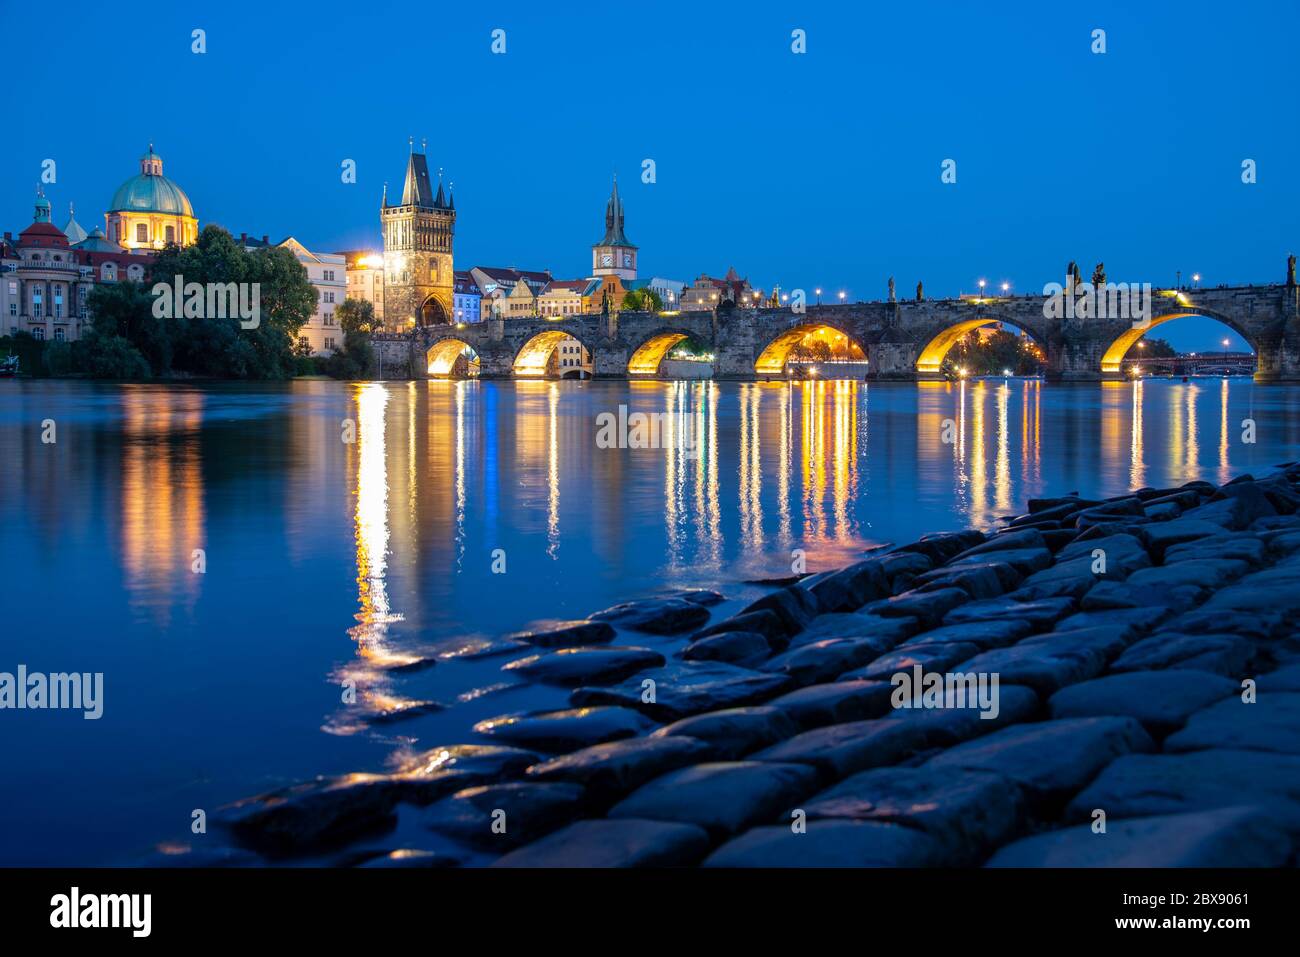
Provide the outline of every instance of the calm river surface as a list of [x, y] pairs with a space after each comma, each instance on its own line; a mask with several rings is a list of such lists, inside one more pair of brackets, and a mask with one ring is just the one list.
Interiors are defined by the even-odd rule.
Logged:
[[[1255, 386], [1248, 378], [1076, 385], [1017, 380], [957, 384], [553, 382], [290, 383], [269, 385], [139, 386], [22, 380], [0, 382], [0, 553], [7, 588], [0, 628], [0, 672], [104, 672], [104, 715], [95, 722], [68, 711], [0, 711], [0, 864], [90, 864], [134, 861], [159, 841], [189, 838], [190, 812], [321, 773], [382, 769], [407, 750], [474, 740], [469, 724], [503, 712], [562, 705], [564, 691], [515, 684], [498, 669], [511, 658], [447, 659], [425, 671], [397, 676], [385, 667], [405, 655], [447, 651], [471, 636], [493, 637], [541, 619], [582, 616], [616, 602], [679, 587], [706, 586], [744, 598], [747, 579], [789, 573], [791, 549], [804, 549], [810, 572], [852, 560], [868, 545], [994, 521], [1038, 494], [1112, 495], [1135, 487], [1214, 481], [1300, 457], [1300, 386]], [[596, 416], [619, 408], [686, 415], [702, 453], [596, 447]], [[339, 686], [351, 678], [367, 702], [429, 698], [451, 705], [446, 711], [374, 731], [354, 725]], [[1255, 420], [1257, 444], [1242, 443], [1242, 419]], [[54, 420], [56, 442], [42, 443], [42, 420]], [[496, 549], [504, 550], [505, 574], [492, 573]], [[194, 572], [197, 548], [207, 568]]]

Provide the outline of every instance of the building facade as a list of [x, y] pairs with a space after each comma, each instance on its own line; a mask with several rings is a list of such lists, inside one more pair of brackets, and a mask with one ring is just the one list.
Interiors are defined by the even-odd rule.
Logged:
[[481, 305], [482, 295], [470, 272], [455, 272], [454, 277], [453, 303], [455, 323], [478, 323], [481, 319]]
[[346, 261], [346, 294], [348, 298], [369, 302], [372, 306], [376, 320], [384, 327], [384, 262], [381, 254], [363, 250], [355, 250], [341, 253]]
[[307, 271], [309, 279], [317, 293], [317, 305], [312, 315], [299, 331], [298, 348], [313, 355], [328, 355], [342, 346], [344, 336], [334, 312], [347, 296], [347, 262], [344, 254], [312, 252], [292, 236], [277, 245], [291, 251]]
[[455, 212], [454, 197], [445, 194], [440, 179], [435, 192], [430, 181], [425, 153], [416, 153], [411, 145], [401, 204], [389, 206], [386, 185], [380, 213], [384, 247], [384, 316], [389, 326], [400, 330], [427, 325], [451, 323], [454, 315], [454, 278], [453, 255]]
[[746, 279], [739, 276], [733, 266], [721, 280], [702, 274], [688, 287], [682, 291], [680, 299], [680, 309], [684, 311], [697, 311], [713, 309], [728, 302], [738, 306], [749, 306], [757, 304], [756, 298], [757, 294]]
[[131, 253], [106, 239], [98, 227], [77, 243], [71, 243], [65, 233], [52, 224], [50, 202], [38, 192], [32, 223], [15, 238], [8, 232], [0, 243], [0, 333], [11, 335], [23, 331], [42, 341], [75, 341], [88, 331], [92, 319], [87, 305], [89, 293], [95, 284], [127, 280], [145, 282], [153, 256], [149, 253]]

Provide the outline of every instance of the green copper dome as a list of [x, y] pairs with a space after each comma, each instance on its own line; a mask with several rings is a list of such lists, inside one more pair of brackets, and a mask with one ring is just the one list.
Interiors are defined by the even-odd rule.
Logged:
[[162, 175], [162, 159], [153, 151], [152, 144], [147, 153], [141, 157], [141, 173], [124, 182], [115, 192], [108, 212], [150, 212], [193, 217], [193, 210], [187, 195], [173, 181]]

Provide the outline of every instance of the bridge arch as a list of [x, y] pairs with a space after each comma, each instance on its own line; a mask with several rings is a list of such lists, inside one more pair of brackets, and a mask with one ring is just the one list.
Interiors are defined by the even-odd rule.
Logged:
[[[471, 376], [477, 375], [480, 361], [477, 353], [469, 343], [464, 340], [453, 337], [444, 337], [429, 344], [426, 350], [426, 373], [429, 377], [442, 378], [452, 378], [460, 374]], [[463, 356], [465, 360], [464, 365], [459, 364]]]
[[450, 324], [451, 320], [446, 308], [442, 302], [434, 296], [430, 296], [422, 303], [417, 316], [417, 325], [424, 327]]
[[515, 376], [525, 378], [539, 378], [546, 375], [550, 359], [558, 345], [566, 338], [572, 338], [580, 344], [594, 360], [594, 352], [577, 329], [560, 327], [552, 329], [545, 329], [535, 334], [524, 343], [515, 354], [512, 364], [512, 370]]
[[1260, 348], [1254, 337], [1239, 323], [1230, 317], [1215, 311], [1189, 305], [1182, 305], [1165, 314], [1155, 316], [1145, 325], [1128, 327], [1108, 346], [1101, 359], [1101, 370], [1103, 374], [1118, 374], [1122, 372], [1122, 363], [1129, 350], [1140, 340], [1158, 326], [1176, 319], [1197, 316], [1213, 319], [1221, 323], [1245, 340], [1258, 359]]
[[941, 372], [945, 357], [961, 338], [977, 329], [998, 323], [1021, 330], [1040, 348], [1045, 349], [1045, 343], [1040, 333], [1020, 319], [1002, 315], [989, 313], [980, 315], [948, 325], [937, 332], [920, 337], [926, 342], [916, 360], [916, 373], [923, 375], [935, 375]]
[[661, 362], [673, 348], [693, 335], [678, 328], [664, 328], [655, 331], [644, 337], [641, 342], [633, 351], [628, 361], [627, 372], [629, 376], [648, 376], [658, 374]]
[[754, 372], [758, 375], [784, 375], [788, 363], [800, 347], [809, 347], [812, 342], [823, 342], [830, 348], [842, 348], [849, 357], [856, 361], [865, 361], [868, 357], [868, 351], [849, 330], [833, 321], [820, 319], [812, 319], [781, 331], [764, 346], [755, 361]]

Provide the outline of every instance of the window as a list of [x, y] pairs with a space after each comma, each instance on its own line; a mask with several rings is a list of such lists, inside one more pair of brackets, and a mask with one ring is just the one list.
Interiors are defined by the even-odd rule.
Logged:
[[17, 303], [11, 301], [9, 305], [9, 313], [12, 317], [17, 315]]
[[310, 350], [310, 344], [308, 338], [304, 336], [300, 336], [298, 342], [300, 348], [304, 351]]
[[61, 326], [55, 328], [54, 333], [54, 339], [57, 341], [64, 341], [65, 335], [64, 328]]
[[39, 341], [44, 341], [45, 335], [43, 327], [36, 327], [31, 331], [34, 338]]
[[148, 241], [148, 228], [146, 224], [142, 223], [136, 225], [136, 241], [143, 243]]
[[102, 267], [102, 274], [104, 279], [108, 281], [114, 281], [116, 277], [115, 274], [115, 264], [111, 263], [105, 263]]
[[324, 341], [326, 350], [331, 350], [335, 349], [335, 339], [331, 337], [327, 337]]
[[334, 326], [334, 316], [332, 312], [327, 312], [323, 314], [323, 324], [326, 326]]
[[9, 296], [17, 296], [18, 292], [18, 286], [17, 282], [13, 281], [9, 281], [8, 286]]
[[165, 230], [165, 234], [166, 242], [170, 244], [175, 242], [175, 234], [174, 227], [169, 225]]

